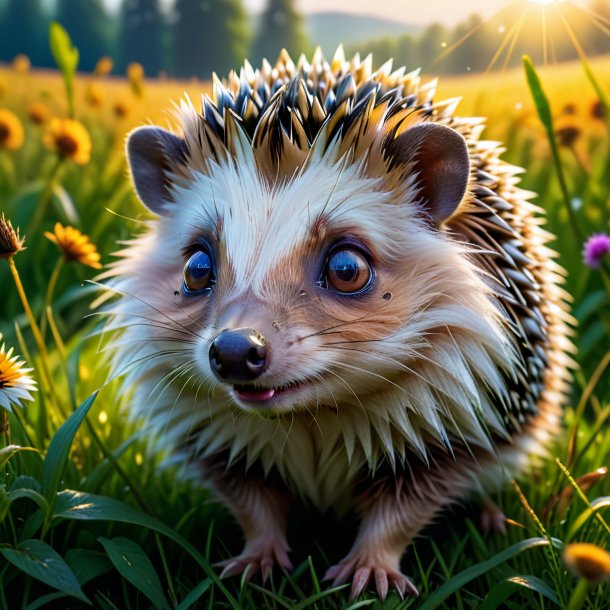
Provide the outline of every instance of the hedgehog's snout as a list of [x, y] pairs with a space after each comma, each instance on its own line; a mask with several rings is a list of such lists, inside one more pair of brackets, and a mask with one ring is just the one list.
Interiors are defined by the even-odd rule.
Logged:
[[221, 381], [235, 383], [233, 382], [255, 381], [267, 368], [269, 357], [267, 344], [265, 339], [257, 330], [250, 328], [238, 328], [236, 329], [225, 329], [220, 332], [211, 344], [209, 351], [209, 360], [212, 371]]

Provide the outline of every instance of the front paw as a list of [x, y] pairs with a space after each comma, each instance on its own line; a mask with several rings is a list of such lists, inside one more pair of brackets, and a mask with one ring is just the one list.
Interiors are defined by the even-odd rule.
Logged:
[[284, 544], [269, 545], [267, 541], [248, 543], [240, 555], [218, 563], [214, 565], [223, 568], [219, 578], [224, 578], [239, 575], [241, 575], [245, 581], [249, 581], [254, 575], [260, 571], [264, 583], [275, 565], [276, 565], [286, 572], [291, 571], [293, 567], [288, 556], [288, 547]]
[[417, 597], [419, 593], [416, 587], [410, 579], [401, 573], [398, 567], [398, 561], [387, 558], [373, 558], [353, 556], [348, 555], [339, 563], [328, 570], [323, 580], [333, 580], [333, 586], [341, 585], [351, 579], [352, 586], [349, 600], [353, 600], [362, 594], [366, 587], [374, 580], [377, 592], [382, 601], [386, 598], [389, 588], [394, 588], [402, 600], [407, 595]]

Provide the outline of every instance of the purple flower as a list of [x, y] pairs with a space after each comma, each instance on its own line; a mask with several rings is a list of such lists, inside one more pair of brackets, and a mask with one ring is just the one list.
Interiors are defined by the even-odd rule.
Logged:
[[584, 263], [591, 268], [599, 268], [602, 262], [602, 258], [610, 252], [610, 236], [606, 234], [594, 234], [589, 237], [584, 246], [583, 253]]

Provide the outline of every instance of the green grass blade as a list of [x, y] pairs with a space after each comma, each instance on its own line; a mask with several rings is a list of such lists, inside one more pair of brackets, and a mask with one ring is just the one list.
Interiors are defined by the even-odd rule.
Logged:
[[74, 46], [70, 37], [66, 31], [59, 23], [54, 22], [50, 24], [49, 35], [49, 40], [51, 51], [55, 61], [63, 76], [66, 92], [68, 104], [68, 110], [70, 117], [74, 117], [74, 106], [73, 83], [74, 77], [79, 61], [79, 51]]
[[559, 601], [555, 593], [547, 583], [538, 577], [530, 575], [519, 575], [510, 577], [502, 581], [493, 587], [485, 598], [483, 602], [478, 608], [478, 610], [493, 610], [504, 607], [504, 603], [513, 593], [521, 588], [525, 588], [540, 594], [555, 604], [559, 606]]
[[16, 549], [6, 548], [0, 548], [0, 552], [6, 560], [25, 573], [51, 587], [89, 604], [91, 603], [83, 592], [75, 575], [59, 554], [47, 544], [39, 540], [25, 540]]
[[[513, 545], [491, 558], [464, 570], [452, 578], [448, 580], [428, 598], [420, 608], [420, 610], [432, 610], [441, 606], [444, 601], [471, 581], [480, 576], [501, 565], [510, 559], [529, 549], [549, 546], [549, 541], [545, 538], [537, 537], [522, 541]], [[560, 541], [553, 540], [556, 546], [561, 546]]]
[[210, 578], [206, 578], [190, 592], [188, 594], [176, 608], [176, 610], [188, 610], [194, 606], [194, 605], [204, 593], [205, 593], [212, 583], [212, 581]]
[[62, 425], [55, 434], [49, 446], [43, 467], [43, 475], [42, 484], [43, 494], [52, 507], [61, 479], [64, 470], [71, 446], [77, 431], [94, 402], [97, 396], [97, 392], [95, 392], [84, 401], [79, 407]]
[[145, 595], [158, 610], [166, 610], [171, 607], [163, 591], [160, 579], [149, 558], [140, 546], [132, 540], [122, 537], [117, 537], [111, 540], [100, 536], [97, 540], [102, 544], [110, 560], [122, 576]]
[[599, 511], [610, 506], [610, 496], [603, 497], [597, 498], [590, 502], [590, 507], [581, 513], [572, 525], [565, 538], [566, 543], [567, 542], [571, 541], [581, 528]]
[[57, 494], [54, 518], [93, 521], [115, 521], [142, 526], [162, 534], [173, 540], [190, 554], [225, 596], [227, 600], [235, 610], [239, 610], [239, 604], [232, 594], [228, 591], [206, 559], [190, 542], [171, 528], [153, 517], [117, 500], [101, 496], [69, 490], [65, 490]]

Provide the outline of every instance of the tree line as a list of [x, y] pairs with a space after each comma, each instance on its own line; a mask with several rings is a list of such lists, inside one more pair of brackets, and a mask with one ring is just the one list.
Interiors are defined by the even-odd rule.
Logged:
[[[50, 20], [57, 20], [68, 30], [81, 54], [80, 70], [91, 71], [101, 56], [111, 55], [119, 72], [133, 61], [142, 63], [148, 75], [156, 75], [162, 71], [174, 77], [187, 78], [194, 76], [208, 79], [213, 71], [223, 74], [241, 65], [247, 57], [255, 66], [265, 57], [273, 61], [283, 46], [295, 57], [302, 52], [310, 53], [314, 42], [308, 40], [303, 17], [296, 9], [294, 0], [267, 0], [266, 7], [255, 27], [241, 0], [175, 0], [170, 10], [162, 11], [160, 0], [122, 0], [118, 12], [109, 15], [102, 0], [56, 0], [51, 6], [43, 0], [0, 0], [0, 61], [9, 61], [19, 53], [27, 54], [34, 65], [42, 67], [53, 66], [47, 35]], [[576, 58], [576, 52], [558, 12], [547, 10], [545, 16], [547, 36], [542, 36], [542, 23], [534, 8], [517, 33], [516, 24], [522, 21], [523, 2], [515, 2], [495, 17], [484, 22], [476, 15], [450, 29], [435, 23], [419, 34], [363, 42], [346, 49], [348, 53], [373, 54], [376, 64], [394, 56], [396, 64], [422, 68], [429, 73], [461, 73], [488, 69], [496, 57], [494, 67], [510, 66], [518, 62], [523, 53], [528, 53], [537, 62]], [[593, 0], [589, 14], [568, 3], [563, 4], [564, 17], [589, 54], [610, 52], [607, 26], [610, 22], [610, 3], [606, 0]], [[510, 47], [513, 57], [505, 59]]]
[[213, 71], [223, 74], [241, 65], [246, 58], [258, 62], [265, 56], [275, 58], [282, 45], [295, 54], [309, 50], [302, 16], [296, 11], [293, 0], [268, 0], [266, 9], [260, 17], [259, 31], [252, 36], [252, 25], [241, 0], [176, 0], [169, 11], [163, 11], [159, 0], [122, 0], [118, 13], [110, 14], [101, 0], [56, 0], [51, 9], [44, 0], [0, 0], [0, 61], [10, 61], [18, 54], [27, 54], [34, 66], [53, 67], [53, 63], [48, 44], [48, 26], [54, 19], [66, 28], [80, 52], [79, 70], [92, 71], [101, 56], [112, 56], [117, 71], [123, 71], [130, 62], [141, 62], [147, 74], [156, 75], [162, 71], [175, 77], [188, 78], [195, 76], [208, 79]]

